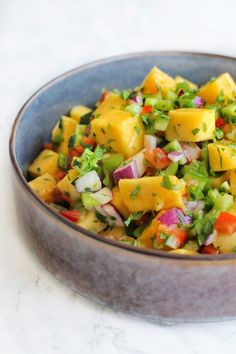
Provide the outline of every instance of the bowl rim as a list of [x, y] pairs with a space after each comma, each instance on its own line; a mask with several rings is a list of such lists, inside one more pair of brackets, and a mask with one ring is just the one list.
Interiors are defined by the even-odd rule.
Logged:
[[12, 124], [9, 137], [9, 151], [11, 163], [16, 174], [21, 184], [28, 193], [33, 201], [37, 203], [39, 207], [46, 211], [58, 221], [92, 239], [128, 252], [130, 251], [142, 255], [158, 257], [168, 259], [202, 261], [217, 261], [236, 260], [236, 254], [232, 253], [228, 254], [220, 254], [216, 255], [204, 254], [189, 255], [169, 253], [169, 252], [159, 250], [136, 247], [122, 243], [118, 241], [106, 238], [101, 235], [92, 232], [73, 223], [54, 211], [49, 205], [37, 196], [29, 186], [18, 164], [14, 149], [16, 132], [19, 124], [26, 110], [33, 100], [44, 91], [50, 87], [55, 85], [66, 78], [76, 73], [79, 73], [94, 67], [115, 61], [121, 61], [133, 58], [133, 59], [148, 56], [188, 56], [199, 56], [222, 59], [231, 60], [235, 61], [236, 66], [236, 57], [219, 54], [205, 52], [166, 50], [155, 50], [151, 51], [145, 51], [111, 56], [90, 62], [79, 66], [67, 71], [52, 79], [42, 86], [31, 95], [18, 112]]

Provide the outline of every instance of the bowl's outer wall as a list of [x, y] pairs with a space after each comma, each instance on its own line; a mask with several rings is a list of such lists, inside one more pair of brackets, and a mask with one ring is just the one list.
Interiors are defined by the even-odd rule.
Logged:
[[[72, 288], [106, 306], [155, 320], [166, 319], [195, 321], [236, 318], [236, 275], [235, 268], [236, 260], [209, 261], [188, 259], [174, 259], [142, 254], [108, 244], [85, 235], [69, 226], [49, 212], [30, 192], [15, 172], [14, 181], [17, 209], [25, 233], [38, 256], [49, 271]], [[156, 65], [173, 76], [179, 74], [198, 83], [201, 83], [222, 72], [228, 71], [236, 78], [236, 65], [233, 59], [218, 58], [191, 54], [186, 55], [174, 54], [154, 54], [104, 62], [81, 71], [75, 71], [55, 81], [36, 95], [25, 107], [13, 137], [13, 146], [20, 169], [26, 174], [26, 166], [42, 148], [43, 142], [49, 138], [52, 127], [61, 115], [66, 113], [75, 104], [84, 104], [93, 105], [98, 98], [101, 88], [122, 88], [137, 86], [152, 66]]]

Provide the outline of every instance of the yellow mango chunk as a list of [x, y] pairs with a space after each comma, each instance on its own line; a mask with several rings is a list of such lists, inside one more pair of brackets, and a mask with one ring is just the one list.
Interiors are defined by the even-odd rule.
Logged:
[[70, 117], [77, 121], [77, 123], [81, 123], [80, 122], [81, 117], [85, 115], [86, 114], [90, 113], [92, 110], [89, 108], [85, 106], [79, 105], [77, 105], [73, 107], [72, 108], [70, 112]]
[[57, 183], [57, 188], [64, 194], [69, 197], [74, 201], [78, 201], [76, 200], [80, 199], [80, 194], [72, 183], [74, 179], [71, 179], [71, 174], [72, 173], [68, 174], [61, 180]]
[[119, 181], [119, 187], [122, 199], [124, 203], [130, 212], [137, 212], [147, 210], [153, 210], [158, 211], [162, 209], [167, 209], [175, 207], [178, 207], [184, 210], [183, 196], [185, 192], [185, 183], [181, 181], [175, 176], [169, 176], [169, 181], [173, 186], [178, 185], [178, 190], [168, 189], [163, 186], [163, 176], [155, 176], [153, 177], [147, 177], [135, 179], [123, 179]]
[[74, 133], [77, 125], [77, 121], [76, 120], [69, 117], [63, 116], [62, 116], [60, 120], [56, 125], [52, 132], [52, 141], [56, 141], [57, 137], [61, 137], [61, 142], [58, 147], [58, 152], [63, 152], [66, 156], [68, 153], [68, 143], [70, 138]]
[[143, 247], [152, 248], [153, 248], [153, 239], [156, 237], [160, 223], [160, 220], [159, 222], [156, 218], [152, 220], [149, 226], [145, 228], [141, 234], [138, 239], [139, 244], [143, 246]]
[[104, 224], [99, 221], [94, 211], [88, 211], [84, 209], [80, 211], [80, 217], [79, 221], [76, 222], [76, 224], [86, 229], [87, 230], [98, 233], [105, 229], [107, 226], [107, 224]]
[[225, 173], [219, 177], [210, 177], [211, 184], [212, 188], [217, 188], [222, 184], [229, 179], [229, 173], [227, 172]]
[[217, 97], [223, 93], [223, 95], [227, 98], [231, 98], [235, 96], [236, 92], [236, 85], [229, 73], [224, 73], [215, 79], [210, 81], [199, 89], [198, 94], [201, 97], [208, 103], [212, 103], [216, 101]]
[[153, 67], [146, 77], [141, 85], [143, 93], [146, 94], [154, 94], [160, 91], [165, 95], [168, 91], [175, 88], [175, 82], [173, 78], [156, 67]]
[[216, 239], [215, 237], [215, 241], [213, 243], [214, 246], [219, 249], [220, 253], [231, 253], [235, 252], [236, 244], [236, 232], [235, 232], [231, 234], [224, 234], [218, 233]]
[[105, 98], [98, 106], [96, 110], [94, 112], [94, 117], [97, 118], [98, 118], [105, 113], [113, 109], [120, 109], [126, 106], [127, 105], [127, 101], [123, 100], [119, 94], [110, 92]]
[[236, 171], [234, 170], [228, 172], [229, 178], [230, 189], [230, 193], [234, 196], [236, 195]]
[[33, 162], [28, 168], [29, 173], [31, 177], [35, 177], [43, 175], [46, 173], [48, 173], [54, 177], [58, 169], [57, 162], [58, 158], [58, 154], [57, 153], [53, 151], [48, 149], [44, 149], [37, 157]]
[[28, 184], [33, 191], [43, 200], [47, 203], [49, 203], [53, 202], [53, 193], [56, 187], [56, 181], [54, 177], [47, 173], [46, 173], [42, 175], [29, 182]]
[[166, 139], [170, 141], [176, 139], [180, 141], [187, 142], [198, 142], [208, 140], [213, 138], [213, 133], [215, 129], [215, 110], [204, 109], [190, 108], [182, 108], [180, 109], [172, 110], [168, 113], [170, 118], [165, 135]]
[[175, 82], [175, 84], [181, 83], [185, 83], [184, 82], [188, 84], [191, 89], [196, 89], [199, 87], [196, 84], [188, 80], [181, 76], [176, 76], [174, 80]]
[[227, 170], [236, 169], [236, 144], [231, 143], [226, 141], [223, 141], [219, 142], [208, 144], [209, 160], [210, 166], [213, 171], [223, 171]]
[[122, 200], [120, 192], [118, 186], [114, 187], [112, 191], [113, 195], [113, 199], [112, 199], [111, 203], [117, 210], [117, 211], [125, 217], [128, 218], [129, 214], [130, 214], [128, 210]]
[[134, 155], [143, 149], [144, 143], [144, 129], [142, 124], [140, 121], [138, 116], [133, 117], [131, 113], [127, 111], [117, 110], [114, 109], [102, 114], [102, 116], [96, 119], [92, 120], [91, 124], [92, 132], [94, 135], [98, 144], [103, 145], [108, 148], [115, 152], [123, 153], [126, 159]]

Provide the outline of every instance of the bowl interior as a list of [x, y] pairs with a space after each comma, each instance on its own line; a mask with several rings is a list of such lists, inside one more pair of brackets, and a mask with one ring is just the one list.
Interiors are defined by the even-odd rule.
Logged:
[[113, 88], [122, 89], [129, 87], [134, 87], [140, 84], [145, 76], [152, 67], [156, 65], [172, 76], [181, 75], [199, 84], [205, 82], [210, 78], [227, 71], [236, 77], [236, 59], [226, 57], [191, 53], [167, 52], [153, 52], [149, 53], [143, 53], [108, 59], [79, 68], [63, 75], [45, 86], [36, 93], [26, 104], [22, 110], [15, 129], [13, 139], [13, 150], [20, 168], [26, 177], [27, 171], [27, 166], [36, 156], [42, 148], [44, 142], [49, 141], [51, 131], [56, 122], [62, 114], [67, 114], [71, 107], [76, 104], [81, 104], [93, 107], [95, 103], [98, 99], [102, 88], [113, 89]]

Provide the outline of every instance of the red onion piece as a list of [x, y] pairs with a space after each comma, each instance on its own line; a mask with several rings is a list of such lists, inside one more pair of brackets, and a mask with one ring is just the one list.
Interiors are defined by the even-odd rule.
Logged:
[[144, 135], [144, 147], [147, 148], [154, 150], [156, 148], [158, 140], [157, 137], [156, 137], [152, 135]]
[[108, 224], [111, 226], [124, 227], [124, 223], [122, 219], [119, 214], [113, 206], [109, 204], [105, 204], [102, 208], [103, 208], [103, 211], [107, 214], [108, 218]]
[[176, 224], [181, 224], [179, 223], [186, 224], [190, 224], [192, 221], [191, 217], [185, 215], [181, 209], [177, 208], [171, 208], [173, 209], [166, 210], [163, 214], [158, 217], [158, 220], [162, 223], [168, 226], [170, 226]]
[[86, 192], [87, 188], [88, 189], [93, 192], [100, 190], [102, 188], [102, 184], [98, 175], [96, 171], [91, 171], [81, 177], [78, 178], [75, 182], [75, 186], [78, 192]]
[[207, 246], [213, 243], [216, 237], [216, 234], [213, 232], [212, 234], [208, 235], [204, 243], [202, 244], [206, 246]]
[[110, 189], [106, 187], [105, 187], [100, 190], [92, 194], [92, 198], [96, 200], [99, 204], [99, 205], [103, 205], [108, 203], [112, 200], [113, 196], [113, 195]]
[[129, 102], [132, 104], [132, 103], [136, 103], [141, 106], [143, 105], [143, 97], [141, 93], [139, 92], [137, 93], [132, 93], [130, 96]]
[[115, 181], [116, 184], [118, 184], [119, 180], [122, 179], [127, 179], [138, 178], [139, 176], [136, 163], [134, 160], [132, 160], [127, 164], [125, 165], [120, 167], [113, 172], [113, 177]]
[[144, 154], [146, 150], [147, 149], [143, 149], [137, 154], [132, 157], [132, 160], [135, 161], [137, 170], [138, 172], [138, 177], [140, 177], [145, 173], [147, 169], [147, 165], [146, 160]]
[[[179, 161], [183, 158], [185, 158], [184, 152], [182, 151], [171, 151], [171, 152], [167, 154], [169, 155], [167, 155], [170, 160], [174, 162], [178, 162]], [[186, 158], [185, 161], [186, 163]]]
[[198, 96], [196, 96], [193, 102], [197, 105], [197, 108], [202, 108], [203, 104], [204, 106], [204, 102], [203, 98], [202, 98]]
[[181, 143], [181, 148], [182, 146], [183, 151], [188, 162], [192, 162], [194, 160], [198, 160], [201, 156], [201, 150], [196, 143]]
[[192, 211], [199, 211], [203, 210], [205, 206], [205, 202], [201, 200], [197, 201], [185, 201], [185, 205], [187, 210]]

